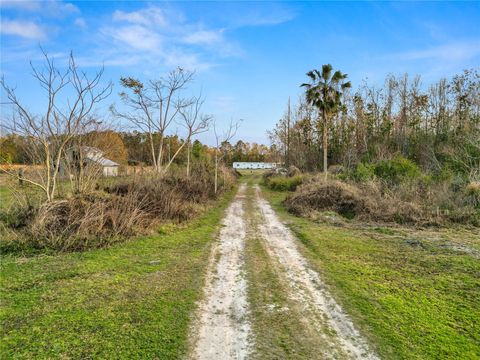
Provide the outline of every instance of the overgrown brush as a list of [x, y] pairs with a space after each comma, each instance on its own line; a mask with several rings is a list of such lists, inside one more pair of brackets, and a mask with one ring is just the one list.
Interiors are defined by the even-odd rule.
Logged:
[[[219, 195], [214, 193], [213, 175], [204, 168], [196, 167], [188, 177], [179, 173], [161, 177], [153, 176], [137, 178], [133, 181], [112, 185], [88, 194], [77, 195], [70, 198], [57, 200], [45, 203], [38, 208], [21, 207], [16, 210], [15, 217], [16, 221], [4, 222], [2, 233], [10, 232], [17, 227], [19, 236], [9, 236], [10, 241], [1, 244], [4, 251], [14, 251], [20, 248], [28, 249], [50, 249], [62, 251], [75, 251], [103, 247], [135, 235], [148, 233], [161, 223], [179, 223], [193, 218], [202, 207]], [[221, 190], [227, 190], [233, 186], [235, 176], [223, 168]]]
[[57, 250], [68, 251], [82, 250], [109, 245], [123, 238], [137, 234], [150, 227], [154, 221], [141, 209], [146, 202], [146, 198], [140, 198], [137, 193], [131, 192], [123, 196], [96, 194], [51, 202], [42, 205], [28, 230], [28, 234], [36, 240], [35, 248], [49, 248]]
[[[464, 203], [462, 198], [451, 199], [451, 191], [430, 185], [426, 187], [418, 183], [408, 182], [390, 186], [385, 182], [373, 180], [362, 183], [348, 183], [338, 180], [330, 180], [326, 181], [319, 175], [298, 188], [296, 192], [286, 198], [285, 205], [290, 212], [302, 216], [310, 216], [317, 212], [334, 211], [347, 218], [368, 221], [392, 222], [415, 225], [442, 224], [448, 222], [455, 222], [480, 226], [480, 214], [474, 207]], [[453, 207], [453, 201], [457, 202]], [[451, 205], [448, 209], [446, 204]]]
[[282, 168], [266, 171], [263, 175], [263, 183], [271, 189], [278, 191], [295, 191], [298, 186], [303, 183], [305, 175], [302, 174], [298, 168], [294, 166], [290, 166], [287, 170]]
[[386, 199], [381, 197], [379, 189], [373, 183], [366, 185], [362, 188], [336, 180], [330, 180], [326, 181], [321, 177], [316, 177], [313, 180], [302, 186], [293, 194], [286, 198], [285, 203], [289, 211], [301, 216], [307, 216], [318, 211], [333, 211], [338, 213], [347, 219], [351, 219], [383, 221], [394, 221], [400, 223], [413, 223], [424, 220], [419, 209], [415, 205], [394, 198]]

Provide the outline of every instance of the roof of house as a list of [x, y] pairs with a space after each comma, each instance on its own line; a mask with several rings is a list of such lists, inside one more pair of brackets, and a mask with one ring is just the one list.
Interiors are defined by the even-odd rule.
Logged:
[[119, 164], [113, 161], [102, 156], [103, 152], [99, 149], [85, 146], [86, 147], [82, 147], [82, 149], [87, 151], [86, 158], [91, 161], [95, 162], [103, 166], [119, 166]]
[[95, 161], [103, 166], [119, 166], [119, 164], [109, 159], [103, 157], [99, 157], [94, 160], [92, 158], [91, 160]]
[[[84, 152], [84, 158], [93, 162], [95, 162], [105, 167], [106, 166], [117, 166], [121, 165], [103, 156], [103, 151], [97, 148], [88, 146], [81, 146], [80, 148], [82, 151], [82, 155]], [[73, 149], [75, 148], [70, 148]]]

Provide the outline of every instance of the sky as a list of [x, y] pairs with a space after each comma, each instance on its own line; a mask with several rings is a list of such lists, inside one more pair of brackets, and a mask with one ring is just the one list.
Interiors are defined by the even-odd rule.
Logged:
[[[111, 117], [107, 108], [114, 103], [121, 107], [118, 94], [121, 90], [119, 80], [121, 76], [131, 76], [142, 80], [157, 79], [178, 66], [195, 71], [195, 82], [187, 90], [193, 94], [201, 92], [205, 98], [204, 113], [213, 115], [221, 128], [232, 119], [244, 119], [236, 137], [251, 142], [268, 143], [267, 131], [282, 117], [289, 97], [295, 102], [301, 92], [299, 85], [307, 80], [305, 72], [327, 63], [347, 74], [354, 89], [364, 82], [381, 85], [387, 74], [420, 74], [426, 85], [443, 77], [449, 77], [465, 69], [480, 67], [480, 2], [295, 2], [245, 1], [241, 2], [77, 1], [0, 1], [1, 74], [9, 85], [16, 86], [19, 97], [34, 111], [41, 113], [45, 106], [45, 95], [32, 77], [30, 62], [37, 66], [42, 64], [40, 47], [53, 57], [59, 66], [63, 66], [72, 50], [80, 68], [91, 74], [104, 65], [104, 82], [114, 82], [113, 93], [96, 112], [101, 116]], [[2, 93], [1, 118], [5, 120], [8, 110]], [[212, 143], [212, 134], [203, 134], [201, 140]]]

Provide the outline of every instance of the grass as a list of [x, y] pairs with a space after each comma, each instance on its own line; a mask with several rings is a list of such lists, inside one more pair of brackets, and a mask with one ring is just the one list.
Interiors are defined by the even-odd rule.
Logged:
[[480, 263], [477, 250], [480, 243], [480, 233], [476, 230], [418, 230], [406, 228], [391, 228], [356, 226], [350, 225], [341, 227], [315, 222], [288, 214], [281, 203], [287, 194], [264, 189], [264, 194], [279, 214], [289, 225], [303, 244], [301, 248], [313, 267], [319, 271], [332, 292], [384, 359], [471, 359], [480, 357]]
[[115, 353], [115, 358], [147, 358], [170, 359], [179, 358], [185, 355], [190, 317], [200, 296], [211, 242], [218, 229], [223, 212], [231, 197], [231, 192], [213, 208], [197, 219], [174, 231], [166, 228], [163, 235], [134, 239], [124, 244], [105, 249], [48, 256], [44, 255], [26, 258], [10, 256], [3, 257], [1, 265], [1, 306], [2, 338], [0, 352], [3, 358], [111, 358]]

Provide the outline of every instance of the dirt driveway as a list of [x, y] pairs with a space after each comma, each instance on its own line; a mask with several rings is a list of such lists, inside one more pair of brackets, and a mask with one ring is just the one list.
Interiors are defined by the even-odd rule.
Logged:
[[[286, 295], [300, 310], [300, 320], [319, 340], [318, 359], [377, 359], [377, 357], [344, 311], [327, 290], [319, 274], [310, 268], [307, 261], [298, 249], [297, 240], [288, 228], [281, 222], [268, 202], [263, 199], [260, 188], [257, 184], [249, 192], [246, 185], [242, 184], [234, 200], [227, 210], [218, 241], [212, 252], [212, 259], [207, 277], [204, 299], [199, 308], [195, 323], [191, 331], [192, 344], [191, 359], [243, 359], [255, 357], [255, 335], [251, 325], [255, 320], [249, 310], [248, 285], [245, 274], [247, 271], [244, 259], [245, 242], [249, 241], [247, 234], [252, 233], [261, 237], [263, 244], [277, 274], [287, 285], [285, 289]], [[254, 222], [247, 220], [252, 217], [256, 218]], [[246, 229], [253, 225], [255, 229]], [[246, 208], [246, 203], [252, 205]]]

